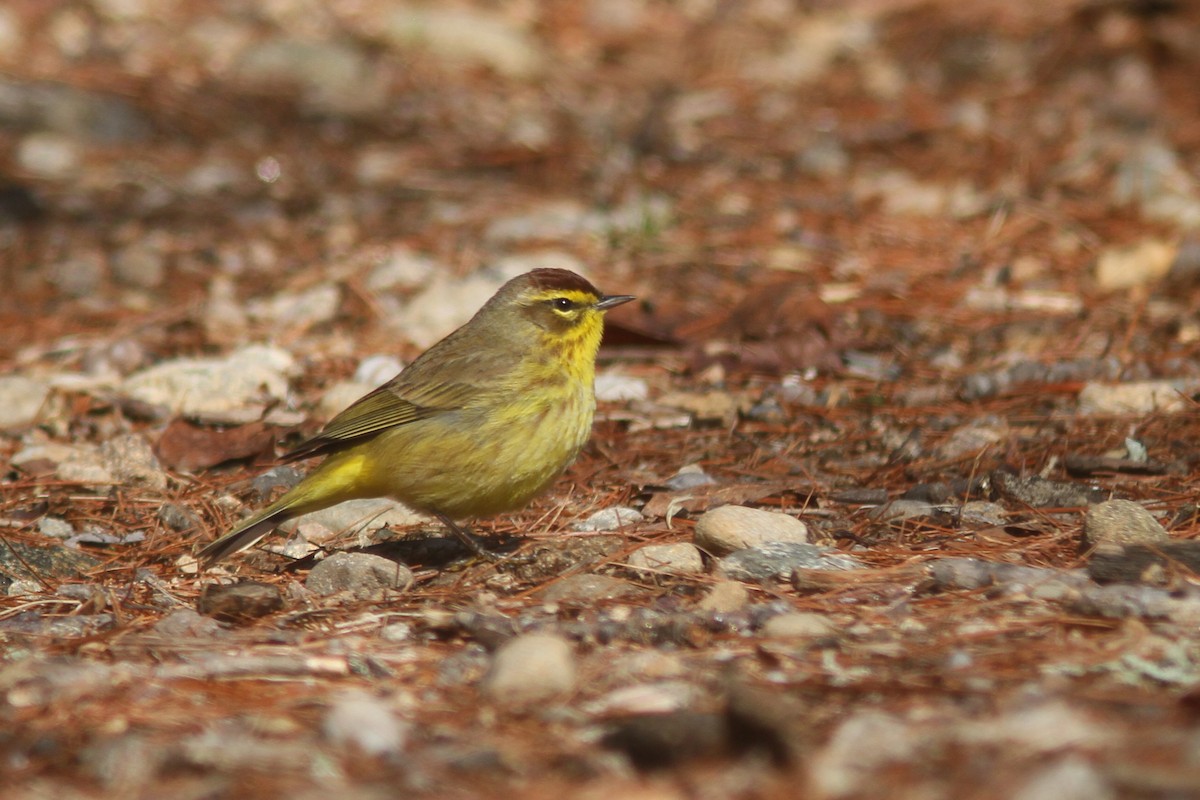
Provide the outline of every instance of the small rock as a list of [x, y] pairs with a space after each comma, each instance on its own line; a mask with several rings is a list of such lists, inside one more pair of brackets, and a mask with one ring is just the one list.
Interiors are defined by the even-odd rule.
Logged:
[[200, 613], [218, 620], [239, 622], [256, 619], [281, 610], [284, 606], [283, 594], [277, 586], [254, 581], [242, 581], [232, 585], [210, 584], [203, 587], [197, 608]]
[[612, 371], [596, 374], [594, 388], [596, 400], [600, 402], [625, 402], [645, 400], [649, 397], [649, 386], [645, 380], [633, 377]]
[[731, 580], [722, 580], [714, 584], [708, 594], [697, 603], [698, 610], [716, 613], [729, 613], [737, 611], [745, 607], [750, 602], [750, 594], [744, 585], [739, 582]]
[[49, 537], [61, 539], [67, 539], [75, 535], [75, 529], [71, 524], [60, 518], [46, 516], [38, 520], [38, 532]]
[[[403, 245], [393, 249], [387, 259], [372, 270], [365, 283], [367, 289], [374, 293], [382, 293], [400, 290], [416, 289], [426, 283], [432, 275], [447, 268], [427, 256], [416, 253]], [[403, 164], [404, 172], [411, 168], [406, 157]], [[363, 170], [360, 159], [359, 179], [364, 180]]]
[[698, 465], [690, 464], [683, 467], [676, 473], [664, 482], [664, 487], [672, 491], [681, 491], [707, 485], [712, 485], [717, 482]]
[[40, 381], [18, 375], [0, 376], [0, 430], [12, 430], [28, 427], [35, 422], [50, 392], [49, 386]]
[[656, 769], [695, 759], [712, 759], [726, 755], [732, 744], [732, 736], [727, 719], [721, 714], [683, 710], [668, 713], [638, 715], [620, 721], [604, 736], [603, 743], [607, 747], [621, 751], [640, 769]]
[[990, 480], [998, 495], [1027, 505], [1034, 508], [1069, 508], [1086, 506], [1104, 499], [1104, 492], [1079, 484], [1049, 480], [1036, 475], [1015, 475], [1008, 472], [998, 470], [991, 473]]
[[174, 642], [225, 636], [226, 632], [215, 620], [202, 615], [190, 608], [174, 610], [155, 623], [152, 629], [154, 633]]
[[397, 376], [403, 369], [405, 365], [401, 360], [393, 356], [384, 354], [375, 354], [362, 359], [356, 368], [352, 379], [359, 383], [377, 387]]
[[1118, 795], [1099, 769], [1083, 757], [1071, 755], [1038, 769], [1012, 794], [1013, 800], [1114, 800]]
[[571, 526], [572, 530], [579, 531], [615, 531], [627, 526], [643, 522], [645, 517], [636, 509], [625, 506], [615, 506], [595, 512], [586, 519], [575, 522]]
[[911, 761], [921, 745], [921, 739], [912, 725], [898, 717], [874, 710], [862, 710], [854, 713], [840, 722], [826, 744], [813, 755], [810, 766], [812, 787], [820, 797], [839, 798], [870, 792], [879, 785], [880, 773], [889, 765], [907, 763]]
[[184, 506], [174, 503], [164, 503], [158, 508], [157, 517], [162, 523], [172, 530], [182, 532], [199, 530], [201, 526], [201, 521], [198, 516]]
[[250, 346], [237, 351], [225, 358], [185, 358], [164, 362], [135, 373], [123, 382], [121, 390], [127, 397], [152, 406], [160, 406], [177, 415], [206, 418], [211, 421], [246, 422], [258, 419], [268, 403], [286, 398], [288, 389], [287, 374], [294, 369], [295, 363], [291, 355], [282, 349], [263, 346]]
[[401, 528], [427, 521], [428, 517], [413, 511], [399, 502], [385, 498], [370, 498], [358, 500], [350, 500], [331, 507], [307, 514], [284, 523], [279, 528], [286, 533], [293, 533], [306, 523], [316, 524], [336, 534], [355, 533], [362, 535], [387, 527]]
[[414, 296], [388, 320], [389, 325], [402, 332], [405, 337], [421, 348], [427, 348], [467, 321], [476, 309], [483, 305], [506, 281], [526, 271], [518, 266], [515, 271], [498, 264], [459, 279], [448, 272], [436, 272], [419, 294]]
[[1143, 381], [1117, 384], [1089, 382], [1081, 389], [1078, 398], [1078, 413], [1093, 415], [1143, 415], [1153, 413], [1171, 413], [1183, 411], [1190, 406], [1183, 395], [1195, 391], [1197, 387], [1194, 382], [1176, 381]]
[[899, 498], [887, 502], [868, 512], [868, 518], [876, 522], [885, 523], [897, 523], [909, 519], [929, 517], [937, 518], [945, 516], [951, 507], [944, 505], [935, 504], [925, 500]]
[[516, 26], [504, 16], [479, 9], [428, 7], [399, 4], [383, 19], [380, 29], [370, 31], [371, 39], [379, 37], [402, 53], [419, 46], [452, 63], [459, 62], [484, 66], [505, 77], [521, 79], [532, 77], [541, 71], [544, 58], [537, 41], [527, 32]]
[[793, 542], [770, 542], [736, 551], [719, 560], [715, 570], [717, 575], [734, 580], [759, 581], [771, 578], [788, 578], [796, 568], [832, 570], [846, 570], [863, 568], [863, 564], [855, 558], [840, 554], [829, 548]]
[[614, 690], [587, 704], [584, 710], [591, 715], [604, 717], [613, 715], [654, 714], [673, 712], [687, 707], [695, 701], [700, 693], [695, 685], [681, 680], [636, 684]]
[[1159, 543], [1169, 540], [1169, 534], [1153, 515], [1140, 504], [1127, 500], [1113, 499], [1089, 507], [1085, 515], [1083, 531], [1086, 543], [1091, 546], [1108, 543], [1122, 545]]
[[305, 584], [315, 594], [326, 596], [341, 592], [348, 592], [358, 599], [378, 598], [388, 591], [404, 591], [412, 585], [414, 576], [406, 566], [382, 557], [364, 553], [343, 553], [334, 554], [318, 563], [310, 572]]
[[557, 635], [536, 633], [519, 636], [509, 640], [496, 651], [491, 667], [483, 681], [482, 688], [485, 694], [494, 701], [509, 708], [522, 709], [562, 697], [574, 689], [576, 680], [575, 656], [569, 641]]
[[806, 612], [790, 612], [769, 619], [760, 630], [761, 635], [768, 638], [791, 639], [817, 639], [836, 636], [838, 629], [826, 615]]
[[941, 458], [952, 460], [975, 455], [987, 448], [1005, 441], [1011, 435], [1007, 424], [1000, 420], [985, 418], [957, 428], [936, 448], [936, 452]]
[[142, 241], [130, 245], [117, 252], [112, 259], [112, 276], [119, 282], [128, 286], [143, 289], [153, 289], [162, 286], [166, 277], [166, 261], [161, 248], [152, 241]]
[[808, 543], [807, 526], [801, 521], [789, 515], [741, 506], [725, 505], [707, 512], [700, 516], [695, 525], [694, 540], [697, 547], [716, 556], [724, 555], [739, 550], [771, 542]]
[[1178, 251], [1177, 245], [1162, 241], [1150, 239], [1128, 246], [1108, 248], [1101, 253], [1096, 262], [1096, 278], [1098, 286], [1102, 291], [1120, 290], [1157, 281], [1168, 273]]
[[960, 512], [960, 520], [964, 523], [992, 526], [1003, 526], [1009, 521], [1008, 512], [1002, 505], [989, 501], [969, 501], [962, 506]]
[[149, 442], [139, 434], [127, 434], [105, 441], [100, 447], [100, 453], [105, 465], [118, 482], [127, 485], [142, 486], [161, 491], [167, 487], [167, 476], [158, 461]]
[[553, 583], [540, 592], [539, 597], [542, 601], [548, 603], [588, 604], [598, 601], [628, 597], [642, 593], [642, 589], [629, 581], [606, 575], [580, 574], [566, 577]]
[[276, 326], [280, 326], [290, 329], [307, 330], [319, 324], [329, 322], [336, 316], [341, 302], [341, 293], [338, 287], [330, 284], [323, 284], [299, 293], [283, 292], [264, 300], [256, 301], [248, 304], [247, 309], [252, 318]]
[[702, 554], [696, 546], [688, 543], [678, 543], [676, 544], [648, 545], [630, 554], [626, 562], [628, 566], [657, 574], [680, 575], [691, 575], [703, 573], [704, 569]]
[[70, 136], [52, 132], [36, 132], [23, 137], [17, 144], [15, 155], [16, 162], [23, 171], [40, 178], [53, 179], [64, 179], [74, 174], [79, 167], [83, 157], [83, 150], [78, 141]]
[[333, 701], [322, 723], [322, 733], [333, 746], [354, 748], [368, 756], [381, 756], [400, 752], [405, 748], [409, 728], [379, 699], [363, 691], [352, 690], [344, 693]]
[[291, 85], [300, 91], [302, 104], [313, 112], [351, 115], [379, 111], [386, 97], [377, 71], [361, 48], [350, 41], [315, 41], [280, 38], [268, 38], [245, 49], [236, 66], [237, 78], [262, 87], [274, 87], [280, 84]]
[[90, 298], [99, 294], [106, 275], [106, 265], [102, 256], [96, 253], [83, 252], [75, 255], [64, 261], [54, 264], [49, 271], [53, 283], [58, 290], [69, 297], [80, 298]]

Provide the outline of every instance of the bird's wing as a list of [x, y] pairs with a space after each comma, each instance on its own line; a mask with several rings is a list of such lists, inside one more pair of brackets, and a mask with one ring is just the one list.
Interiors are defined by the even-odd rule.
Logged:
[[292, 461], [340, 451], [392, 428], [435, 416], [463, 406], [475, 392], [474, 387], [466, 384], [455, 384], [438, 387], [438, 391], [422, 391], [418, 402], [402, 395], [403, 388], [393, 381], [378, 388], [360, 399], [333, 418], [318, 434], [299, 445], [285, 456], [285, 460]]

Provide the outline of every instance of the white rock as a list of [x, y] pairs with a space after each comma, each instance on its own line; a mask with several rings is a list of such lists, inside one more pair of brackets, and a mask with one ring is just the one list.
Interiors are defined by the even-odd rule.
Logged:
[[353, 380], [348, 381], [339, 381], [328, 388], [321, 397], [317, 409], [318, 414], [325, 419], [331, 419], [367, 394], [375, 389], [379, 385]]
[[288, 389], [287, 376], [294, 368], [294, 361], [291, 355], [282, 349], [264, 346], [248, 346], [224, 358], [185, 358], [164, 362], [135, 373], [123, 382], [121, 389], [126, 396], [152, 405], [165, 406], [171, 413], [239, 422], [257, 418], [267, 403], [285, 398]]
[[1089, 382], [1081, 389], [1078, 399], [1079, 405], [1078, 409], [1080, 414], [1110, 415], [1133, 414], [1139, 415], [1157, 412], [1179, 412], [1190, 406], [1181, 395], [1198, 388], [1194, 382], [1178, 381], [1142, 381], [1117, 384]]
[[615, 506], [597, 511], [585, 519], [572, 523], [571, 528], [576, 531], [615, 531], [627, 526], [633, 525], [643, 522], [645, 518], [637, 509], [625, 506]]
[[1115, 800], [1117, 793], [1096, 767], [1083, 757], [1076, 755], [1069, 755], [1049, 765], [1037, 769], [1012, 796], [1014, 800]]
[[699, 693], [694, 685], [681, 680], [637, 684], [616, 689], [584, 706], [584, 712], [597, 716], [666, 713], [689, 707], [698, 697]]
[[529, 78], [541, 71], [544, 57], [536, 40], [503, 16], [472, 8], [451, 8], [399, 5], [382, 22], [382, 29], [370, 31], [373, 37], [378, 36], [402, 52], [419, 46], [448, 61], [483, 65], [508, 78]]
[[251, 317], [261, 321], [277, 325], [306, 329], [333, 319], [338, 311], [341, 300], [341, 291], [337, 286], [330, 284], [322, 284], [302, 292], [292, 293], [279, 293], [265, 300], [256, 301], [248, 304], [247, 308]]
[[399, 502], [386, 498], [368, 498], [343, 502], [334, 506], [301, 516], [282, 524], [279, 529], [289, 533], [295, 531], [303, 524], [315, 524], [335, 533], [357, 533], [362, 534], [385, 527], [401, 528], [427, 521], [430, 517], [415, 512]]
[[483, 680], [482, 689], [489, 698], [501, 705], [517, 709], [524, 709], [563, 697], [574, 689], [576, 681], [576, 663], [571, 644], [565, 639], [557, 635], [536, 633], [518, 636], [508, 641], [496, 652], [490, 670]]
[[440, 272], [434, 275], [425, 288], [387, 320], [390, 326], [421, 348], [427, 348], [463, 324], [508, 280], [526, 271], [518, 265], [498, 264], [461, 278]]
[[366, 286], [371, 292], [379, 293], [416, 288], [428, 282], [434, 274], [445, 271], [446, 267], [429, 257], [415, 252], [406, 247], [398, 247], [393, 250], [385, 261], [374, 268], [366, 280]]
[[760, 630], [761, 635], [768, 638], [793, 639], [816, 639], [836, 635], [838, 628], [826, 615], [807, 612], [790, 612], [769, 619]]
[[40, 132], [27, 135], [18, 142], [16, 150], [16, 161], [21, 169], [41, 178], [52, 179], [64, 179], [74, 174], [79, 167], [83, 156], [82, 148], [74, 138], [59, 133]]
[[1106, 248], [1098, 257], [1096, 267], [1096, 278], [1099, 289], [1106, 291], [1125, 289], [1159, 280], [1168, 273], [1178, 251], [1178, 244], [1149, 239], [1127, 246]]
[[695, 545], [707, 553], [720, 556], [746, 548], [774, 542], [808, 543], [807, 526], [801, 521], [786, 514], [728, 504], [706, 512], [696, 522], [694, 536]]
[[36, 421], [39, 413], [49, 394], [49, 386], [41, 381], [18, 375], [0, 376], [0, 430], [9, 430], [27, 427]]
[[100, 454], [106, 467], [120, 484], [143, 486], [162, 491], [167, 485], [167, 477], [149, 443], [144, 437], [138, 434], [126, 434], [103, 442], [100, 447]]
[[364, 358], [357, 367], [353, 377], [355, 381], [377, 387], [397, 376], [405, 366], [403, 362], [391, 355], [376, 354]]
[[244, 51], [236, 66], [237, 77], [241, 80], [266, 86], [284, 83], [300, 88], [302, 104], [315, 111], [338, 114], [356, 114], [380, 110], [386, 97], [378, 72], [360, 48], [348, 42], [324, 41], [304, 41], [296, 39], [273, 38], [254, 43]]
[[322, 723], [322, 731], [326, 739], [335, 746], [354, 748], [369, 756], [380, 756], [403, 751], [407, 738], [408, 726], [400, 720], [382, 700], [363, 691], [351, 690], [335, 698]]
[[595, 395], [598, 402], [624, 402], [646, 400], [649, 395], [649, 386], [645, 380], [629, 376], [616, 372], [609, 371], [597, 374], [595, 378]]
[[677, 543], [675, 544], [647, 545], [630, 554], [626, 562], [629, 567], [657, 574], [680, 575], [691, 575], [703, 573], [704, 569], [702, 554], [696, 546], [689, 543]]
[[875, 790], [880, 784], [879, 771], [889, 765], [907, 762], [915, 755], [921, 740], [912, 726], [897, 717], [873, 710], [864, 710], [853, 714], [838, 725], [826, 745], [815, 753], [810, 762], [810, 780], [817, 796], [828, 798], [837, 798]]

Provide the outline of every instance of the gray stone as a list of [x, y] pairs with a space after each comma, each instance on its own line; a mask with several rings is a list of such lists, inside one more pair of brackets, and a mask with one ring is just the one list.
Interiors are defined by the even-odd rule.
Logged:
[[679, 575], [691, 575], [704, 573], [703, 556], [697, 547], [689, 543], [677, 543], [675, 544], [647, 545], [630, 554], [626, 562], [630, 567], [656, 574]]
[[404, 591], [412, 585], [414, 576], [406, 566], [382, 557], [365, 553], [341, 553], [334, 554], [318, 563], [310, 572], [305, 583], [306, 587], [318, 595], [329, 595], [345, 591], [360, 599], [369, 599], [381, 597], [388, 591]]
[[877, 522], [899, 522], [907, 519], [934, 516], [944, 512], [945, 507], [922, 500], [900, 498], [884, 503], [868, 512], [868, 518]]
[[339, 309], [341, 301], [341, 291], [337, 286], [330, 284], [322, 284], [300, 292], [280, 292], [266, 299], [252, 302], [247, 305], [248, 314], [254, 319], [277, 326], [306, 330], [316, 325], [333, 320]]
[[35, 422], [49, 394], [49, 386], [41, 381], [18, 375], [0, 376], [0, 430], [12, 430], [27, 427]]
[[322, 723], [322, 732], [326, 739], [335, 746], [351, 748], [370, 756], [379, 756], [397, 753], [403, 750], [407, 740], [408, 726], [400, 720], [396, 716], [383, 700], [363, 691], [351, 690], [335, 698]]
[[115, 253], [112, 262], [113, 277], [122, 284], [143, 289], [152, 289], [162, 286], [166, 277], [166, 260], [161, 248], [152, 241], [141, 241], [125, 247]]
[[544, 56], [536, 40], [504, 16], [475, 8], [448, 8], [402, 4], [394, 7], [391, 13], [381, 20], [381, 29], [370, 31], [372, 38], [379, 37], [402, 53], [421, 47], [447, 62], [473, 64], [488, 67], [503, 76], [520, 79], [533, 77], [542, 70]]
[[1114, 499], [1090, 506], [1085, 514], [1083, 531], [1085, 540], [1090, 547], [1107, 543], [1123, 545], [1140, 544], [1152, 544], [1166, 541], [1170, 538], [1168, 533], [1149, 511], [1138, 503], [1126, 500]]
[[807, 527], [802, 521], [785, 514], [741, 506], [727, 505], [706, 512], [696, 522], [694, 532], [694, 542], [700, 549], [717, 556], [771, 542], [807, 543]]
[[300, 91], [302, 104], [311, 111], [350, 115], [379, 111], [387, 99], [377, 71], [362, 49], [348, 41], [316, 41], [276, 38], [262, 41], [247, 49], [236, 66], [237, 76], [243, 81], [264, 86], [292, 86]]
[[542, 601], [550, 603], [561, 603], [578, 604], [627, 597], [641, 593], [643, 589], [628, 581], [607, 575], [579, 574], [560, 579], [551, 584], [542, 591], [539, 596]]
[[416, 513], [399, 502], [386, 498], [370, 498], [343, 502], [329, 508], [310, 513], [289, 521], [279, 527], [286, 533], [293, 533], [306, 523], [318, 524], [334, 534], [353, 533], [363, 534], [385, 527], [401, 528], [427, 521], [429, 517]]
[[673, 475], [664, 481], [665, 488], [672, 491], [682, 491], [703, 486], [712, 485], [717, 482], [698, 465], [690, 464], [681, 468]]
[[586, 519], [575, 522], [571, 526], [572, 530], [579, 531], [615, 531], [627, 526], [636, 524], [644, 521], [644, 517], [638, 510], [625, 506], [615, 506], [595, 512]]
[[500, 705], [516, 709], [524, 709], [563, 697], [574, 689], [576, 681], [576, 666], [574, 653], [569, 642], [558, 635], [535, 633], [514, 637], [500, 647], [482, 684], [484, 694]]
[[1035, 770], [1012, 796], [1014, 800], [1115, 800], [1118, 795], [1099, 769], [1082, 756], [1069, 754], [1053, 763]]
[[609, 371], [596, 374], [594, 389], [597, 402], [625, 402], [646, 400], [649, 395], [649, 384], [643, 379]]
[[108, 440], [100, 445], [100, 454], [106, 467], [118, 482], [127, 485], [142, 486], [162, 491], [167, 485], [167, 477], [149, 443], [140, 434], [127, 434]]
[[761, 545], [736, 551], [722, 558], [717, 564], [715, 572], [719, 576], [735, 580], [758, 581], [774, 578], [788, 578], [795, 569], [846, 570], [864, 568], [863, 564], [855, 558], [838, 553], [832, 549], [794, 542], [770, 542]]

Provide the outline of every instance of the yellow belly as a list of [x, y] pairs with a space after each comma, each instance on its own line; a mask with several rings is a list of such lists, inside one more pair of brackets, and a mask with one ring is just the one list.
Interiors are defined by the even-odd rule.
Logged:
[[405, 425], [384, 433], [355, 451], [363, 457], [359, 471], [365, 494], [390, 496], [418, 510], [440, 512], [452, 518], [487, 516], [518, 508], [546, 489], [573, 460], [590, 435], [595, 403], [589, 385], [539, 401], [497, 411], [468, 409]]

